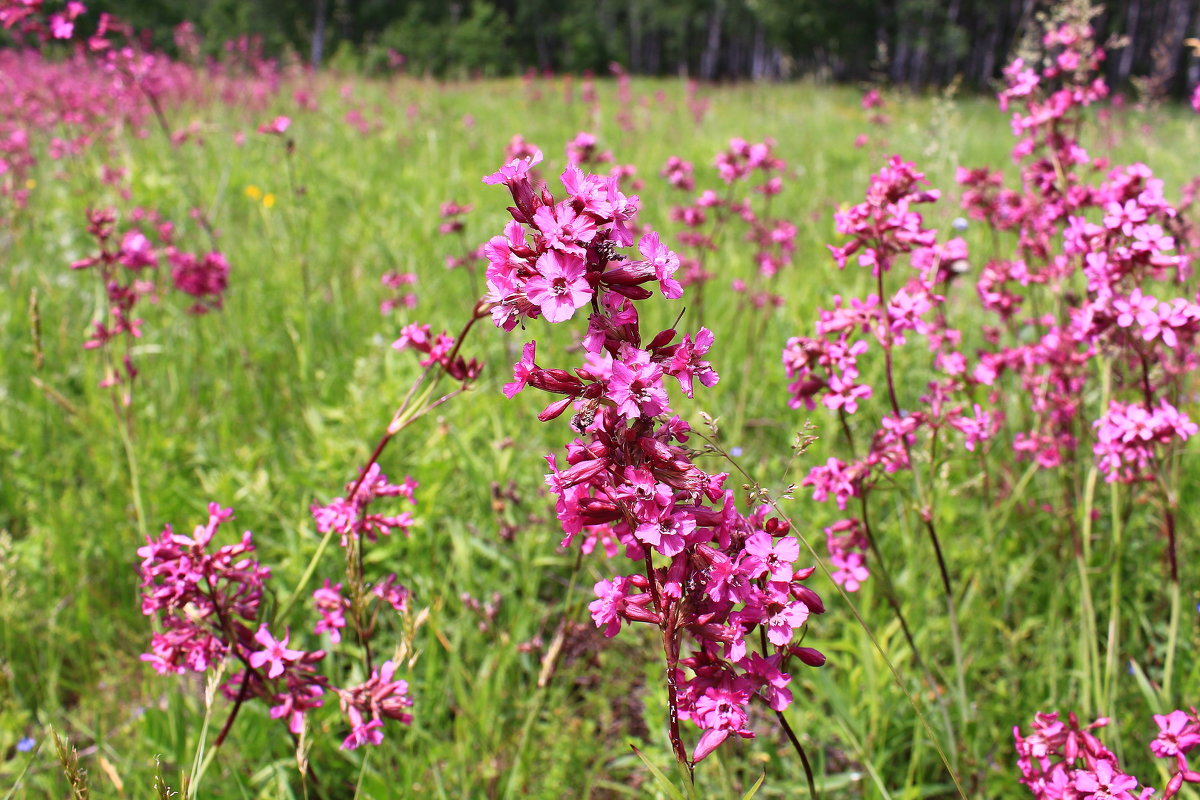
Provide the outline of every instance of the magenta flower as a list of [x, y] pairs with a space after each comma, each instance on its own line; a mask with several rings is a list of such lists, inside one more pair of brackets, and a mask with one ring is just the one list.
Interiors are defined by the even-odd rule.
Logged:
[[1188, 714], [1180, 710], [1175, 710], [1167, 715], [1154, 715], [1153, 717], [1160, 730], [1157, 736], [1150, 744], [1150, 750], [1157, 758], [1166, 758], [1175, 757], [1181, 760], [1181, 768], [1186, 767], [1186, 762], [1181, 758], [1200, 743], [1200, 723], [1194, 722]]
[[254, 638], [264, 649], [250, 654], [249, 659], [250, 665], [255, 668], [260, 668], [265, 664], [270, 664], [267, 674], [267, 678], [276, 678], [283, 674], [286, 662], [298, 661], [305, 655], [305, 651], [286, 648], [291, 634], [286, 633], [282, 640], [275, 640], [264, 623], [259, 629]]
[[601, 580], [595, 584], [594, 591], [598, 599], [589, 604], [589, 610], [596, 626], [602, 628], [605, 636], [611, 638], [619, 632], [622, 618], [620, 614], [622, 602], [629, 593], [629, 579], [622, 577], [618, 577], [611, 580]]
[[536, 366], [534, 362], [536, 349], [536, 341], [530, 341], [523, 346], [522, 359], [514, 365], [514, 381], [503, 386], [503, 392], [506, 397], [512, 398], [524, 388]]
[[312, 596], [317, 610], [321, 614], [321, 618], [314, 628], [314, 632], [319, 635], [324, 632], [329, 632], [331, 641], [338, 644], [341, 640], [340, 629], [346, 626], [344, 614], [346, 601], [341, 594], [341, 583], [331, 585], [330, 579], [325, 579], [323, 586], [313, 592]]
[[584, 276], [585, 268], [583, 261], [578, 257], [548, 250], [537, 259], [538, 274], [527, 282], [525, 292], [530, 302], [537, 306], [548, 322], [557, 323], [569, 320], [577, 309], [587, 304], [592, 296], [592, 291]]
[[659, 282], [664, 296], [671, 299], [676, 299], [681, 297], [683, 293], [682, 285], [674, 278], [674, 273], [678, 270], [680, 263], [678, 256], [660, 242], [659, 235], [655, 232], [651, 232], [644, 235], [639, 242], [638, 249], [645, 259], [647, 264], [653, 268], [656, 278]]
[[1137, 788], [1138, 782], [1136, 778], [1121, 773], [1108, 760], [1101, 760], [1096, 763], [1094, 770], [1080, 770], [1074, 774], [1074, 787], [1081, 795], [1081, 800], [1088, 798], [1095, 800], [1137, 800], [1129, 791]]
[[393, 680], [396, 664], [389, 659], [366, 681], [355, 687], [337, 690], [341, 704], [351, 724], [351, 732], [342, 744], [342, 749], [354, 749], [365, 744], [380, 745], [383, 739], [383, 719], [391, 719], [407, 725], [412, 723], [412, 715], [405, 710], [413, 705], [413, 701], [407, 696], [408, 684], [403, 680]]
[[690, 398], [694, 396], [694, 378], [698, 378], [702, 385], [710, 388], [718, 383], [719, 377], [708, 361], [703, 358], [714, 342], [714, 335], [708, 328], [701, 328], [693, 338], [687, 334], [678, 346], [666, 371], [678, 380], [686, 396]]
[[769, 533], [761, 531], [749, 537], [745, 544], [745, 552], [754, 559], [754, 567], [747, 566], [748, 574], [756, 578], [765, 572], [769, 574], [769, 579], [773, 581], [790, 582], [793, 576], [793, 563], [799, 558], [800, 548], [799, 541], [792, 537], [786, 537], [775, 542]]
[[646, 351], [631, 349], [621, 360], [613, 362], [613, 373], [608, 385], [609, 396], [617, 405], [618, 412], [630, 420], [641, 416], [653, 417], [669, 411], [667, 394], [661, 382], [664, 373], [660, 365], [650, 362]]
[[502, 183], [515, 184], [528, 177], [530, 169], [535, 166], [543, 160], [543, 155], [541, 149], [535, 149], [528, 158], [514, 158], [508, 163], [503, 166], [497, 172], [483, 178], [484, 184], [498, 184]]
[[269, 122], [261, 124], [258, 128], [259, 134], [276, 135], [281, 135], [285, 133], [290, 126], [291, 122], [290, 117], [279, 115]]
[[586, 214], [578, 214], [569, 203], [560, 203], [552, 208], [545, 206], [539, 207], [534, 216], [533, 223], [544, 238], [547, 246], [561, 252], [582, 257], [586, 252], [584, 246], [596, 236], [596, 225], [593, 218]]

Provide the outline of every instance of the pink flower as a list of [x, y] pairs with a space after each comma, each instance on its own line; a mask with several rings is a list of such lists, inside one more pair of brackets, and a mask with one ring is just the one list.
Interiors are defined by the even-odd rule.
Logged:
[[537, 149], [527, 158], [514, 158], [497, 172], [483, 178], [483, 184], [494, 184], [507, 183], [512, 184], [528, 178], [530, 169], [535, 166], [543, 160], [543, 155], [541, 149]]
[[804, 625], [808, 618], [809, 612], [807, 605], [800, 601], [794, 600], [782, 605], [769, 616], [767, 620], [768, 639], [771, 643], [781, 647], [786, 645], [791, 641], [794, 630]]
[[663, 368], [650, 360], [646, 351], [632, 351], [632, 357], [627, 356], [613, 362], [613, 373], [608, 385], [608, 395], [617, 405], [618, 412], [630, 420], [641, 416], [654, 417], [668, 410], [668, 397], [661, 383]]
[[280, 115], [269, 122], [261, 124], [258, 128], [258, 132], [262, 134], [273, 135], [282, 135], [290, 128], [291, 121], [289, 117]]
[[694, 396], [693, 378], [698, 377], [702, 385], [710, 388], [718, 383], [719, 376], [708, 361], [703, 359], [715, 340], [712, 331], [706, 328], [700, 328], [694, 339], [689, 335], [685, 335], [678, 347], [665, 371], [677, 379], [686, 396], [690, 398]]
[[589, 610], [597, 628], [603, 628], [604, 636], [611, 638], [619, 632], [621, 625], [621, 618], [619, 614], [622, 602], [629, 593], [629, 579], [624, 577], [616, 577], [612, 581], [604, 580], [598, 581], [594, 586], [594, 591], [598, 599], [589, 604]]
[[367, 744], [377, 746], [382, 744], [383, 738], [382, 730], [383, 722], [378, 719], [372, 719], [364, 723], [361, 716], [358, 712], [354, 712], [358, 719], [358, 723], [353, 726], [350, 733], [343, 741], [341, 748], [347, 750], [352, 750]]
[[683, 289], [679, 282], [673, 277], [680, 265], [678, 256], [660, 242], [659, 235], [655, 232], [650, 232], [642, 237], [637, 247], [649, 266], [653, 267], [655, 275], [660, 284], [664, 296], [671, 299], [676, 299], [682, 297]]
[[760, 531], [747, 538], [744, 551], [755, 558], [756, 568], [747, 569], [748, 575], [756, 578], [765, 572], [769, 574], [769, 579], [773, 581], [790, 582], [793, 576], [793, 564], [799, 556], [800, 548], [799, 541], [792, 537], [786, 537], [775, 542], [769, 533]]
[[341, 594], [341, 584], [331, 585], [330, 579], [325, 579], [323, 586], [313, 592], [313, 600], [321, 617], [314, 629], [314, 633], [319, 634], [329, 631], [331, 641], [337, 643], [341, 641], [340, 629], [346, 626], [346, 621], [344, 615], [345, 601]]
[[543, 316], [551, 323], [559, 323], [570, 319], [576, 310], [589, 302], [593, 294], [592, 290], [584, 276], [585, 268], [583, 261], [576, 256], [548, 250], [537, 259], [538, 274], [527, 282], [525, 292], [530, 302], [538, 306]]
[[1154, 715], [1153, 717], [1160, 730], [1156, 738], [1150, 744], [1150, 749], [1157, 758], [1181, 757], [1200, 743], [1200, 725], [1192, 720], [1186, 712], [1175, 710], [1168, 715]]
[[1074, 787], [1081, 795], [1081, 800], [1088, 798], [1095, 800], [1136, 800], [1129, 790], [1137, 788], [1138, 782], [1136, 778], [1122, 773], [1106, 760], [1100, 760], [1095, 765], [1094, 770], [1080, 770], [1074, 774]]
[[596, 236], [596, 221], [590, 216], [577, 214], [569, 203], [560, 203], [552, 208], [545, 206], [538, 208], [534, 216], [533, 224], [545, 238], [547, 246], [561, 252], [582, 257], [585, 253], [584, 246]]
[[503, 386], [503, 392], [505, 396], [511, 399], [524, 388], [530, 376], [536, 368], [535, 361], [536, 341], [532, 341], [525, 344], [523, 348], [522, 359], [514, 365], [514, 381]]
[[299, 660], [305, 655], [305, 651], [288, 649], [287, 646], [290, 635], [286, 633], [282, 640], [277, 641], [272, 636], [264, 623], [259, 629], [254, 638], [264, 649], [250, 654], [249, 659], [250, 665], [255, 668], [260, 668], [265, 664], [270, 664], [267, 674], [267, 678], [276, 678], [283, 674], [285, 667], [285, 662], [294, 662]]

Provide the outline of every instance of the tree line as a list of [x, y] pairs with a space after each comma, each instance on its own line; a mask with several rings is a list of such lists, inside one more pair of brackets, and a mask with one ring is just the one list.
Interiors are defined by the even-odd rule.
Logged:
[[[839, 81], [884, 81], [919, 87], [944, 84], [958, 77], [977, 88], [989, 86], [1041, 14], [1052, 13], [1064, 3], [1045, 0], [440, 0], [191, 0], [94, 0], [91, 8], [115, 13], [170, 47], [172, 27], [188, 17], [213, 44], [246, 33], [259, 34], [269, 52], [295, 51], [308, 61], [374, 69], [394, 67], [400, 53], [409, 72], [442, 76], [507, 75], [529, 70], [603, 73], [613, 61], [636, 74], [689, 76], [704, 80], [783, 79], [805, 75]], [[1142, 90], [1181, 95], [1200, 79], [1200, 44], [1189, 48], [1187, 40], [1200, 37], [1200, 0], [1116, 0], [1098, 5], [1094, 24], [1100, 40], [1112, 46], [1107, 66], [1109, 80], [1118, 87], [1140, 80]]]

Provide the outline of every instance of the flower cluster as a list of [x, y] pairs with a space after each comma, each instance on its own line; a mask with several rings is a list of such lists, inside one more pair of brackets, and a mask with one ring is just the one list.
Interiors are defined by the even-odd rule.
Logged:
[[1075, 714], [1071, 713], [1065, 722], [1058, 719], [1058, 713], [1040, 713], [1035, 716], [1030, 736], [1025, 737], [1015, 725], [1013, 731], [1023, 783], [1038, 800], [1146, 800], [1155, 790], [1147, 787], [1138, 792], [1139, 780], [1122, 772], [1115, 756], [1092, 731], [1106, 726], [1109, 720], [1102, 718], [1082, 728]]
[[163, 260], [170, 264], [174, 289], [200, 300], [188, 309], [190, 313], [202, 313], [210, 308], [219, 308], [227, 283], [229, 265], [221, 253], [214, 251], [202, 256], [179, 250], [174, 244], [175, 225], [152, 211], [138, 208], [131, 214], [132, 224], [122, 233], [118, 233], [116, 212], [112, 208], [88, 211], [88, 234], [97, 241], [98, 253], [71, 263], [72, 270], [93, 270], [103, 284], [108, 303], [105, 318], [94, 321], [92, 333], [82, 346], [86, 349], [103, 349], [110, 353], [114, 341], [124, 341], [126, 345], [118, 368], [114, 357], [100, 385], [106, 387], [132, 383], [138, 374], [130, 355], [130, 340], [142, 337], [143, 320], [132, 315], [135, 305], [144, 297], [156, 298], [158, 286], [153, 274]]
[[[734, 291], [746, 294], [751, 304], [758, 308], [776, 307], [782, 303], [782, 297], [766, 290], [762, 283], [792, 263], [797, 229], [791, 222], [771, 215], [770, 199], [782, 192], [786, 163], [774, 154], [774, 141], [768, 139], [755, 144], [736, 137], [730, 140], [728, 148], [717, 154], [713, 164], [720, 182], [717, 187], [701, 190], [690, 204], [676, 206], [671, 209], [671, 219], [684, 227], [678, 238], [691, 252], [682, 259], [681, 284], [701, 287], [713, 276], [703, 267], [707, 254], [717, 249], [717, 240], [722, 228], [731, 223], [745, 225], [744, 237], [752, 245], [754, 262], [758, 269], [757, 279], [752, 285], [739, 279], [732, 282]], [[676, 156], [670, 156], [660, 173], [673, 187], [691, 193], [696, 187], [693, 164]], [[756, 205], [755, 195], [764, 199]]]
[[[1189, 290], [1191, 227], [1164, 196], [1163, 185], [1143, 163], [1114, 168], [1105, 159], [1093, 159], [1078, 140], [1083, 109], [1108, 94], [1094, 71], [1103, 58], [1086, 23], [1068, 21], [1048, 27], [1037, 63], [1018, 60], [1008, 68], [1000, 105], [1013, 109], [1014, 159], [1020, 167], [1020, 186], [1009, 189], [999, 171], [960, 168], [957, 177], [967, 215], [992, 229], [994, 253], [974, 271], [978, 307], [995, 323], [954, 328], [945, 298], [970, 269], [966, 244], [956, 237], [943, 242], [924, 223], [918, 207], [940, 198], [913, 165], [895, 157], [871, 181], [865, 201], [836, 214], [837, 231], [849, 239], [829, 248], [839, 268], [854, 263], [871, 271], [877, 290], [860, 298], [833, 297], [833, 308], [820, 311], [815, 336], [791, 338], [783, 355], [793, 407], [812, 409], [819, 403], [839, 415], [851, 449], [849, 418], [877, 393], [863, 359], [876, 343], [883, 352], [890, 412], [882, 416], [866, 457], [845, 461], [836, 458], [813, 469], [806, 480], [817, 499], [836, 498], [840, 508], [865, 495], [880, 475], [910, 468], [916, 434], [948, 429], [959, 433], [962, 450], [980, 457], [1003, 430], [1015, 456], [1047, 470], [1069, 467], [1090, 442], [1099, 470], [1109, 482], [1141, 482], [1161, 473], [1171, 451], [1197, 432], [1196, 424], [1176, 405], [1186, 393], [1182, 378], [1197, 368], [1200, 298]], [[937, 376], [915, 408], [896, 392], [894, 349], [912, 339], [924, 340]], [[1103, 373], [1112, 373], [1112, 394], [1090, 408], [1090, 382]], [[1171, 575], [1176, 574], [1172, 498], [1163, 497]], [[899, 258], [906, 258], [914, 270], [888, 293], [884, 288]], [[833, 538], [829, 554], [844, 562], [856, 539]], [[966, 327], [979, 331], [973, 352], [963, 339]], [[1006, 240], [1015, 246], [1010, 254], [1000, 250]]]
[[[151, 651], [141, 657], [162, 674], [201, 672], [229, 659], [240, 666], [221, 687], [222, 692], [236, 704], [219, 739], [223, 739], [239, 707], [250, 697], [269, 703], [272, 718], [284, 719], [293, 735], [303, 732], [306, 713], [323, 705], [324, 694], [336, 692], [352, 729], [342, 745], [346, 749], [382, 742], [383, 718], [411, 723], [406, 681], [392, 679], [396, 666], [389, 660], [363, 684], [345, 689], [337, 688], [317, 668], [327, 652], [292, 648], [290, 629], [278, 639], [260, 613], [270, 570], [251, 558], [254, 548], [251, 532], [245, 532], [239, 542], [211, 549], [220, 526], [232, 518], [232, 511], [212, 503], [207, 524], [197, 526], [191, 537], [175, 534], [170, 526], [137, 551], [142, 560], [143, 614], [157, 617], [162, 630], [152, 636]], [[408, 592], [393, 575], [374, 585], [355, 585], [377, 604], [368, 614], [360, 613], [367, 604], [342, 596], [342, 585], [327, 581], [312, 594], [319, 617], [314, 633], [327, 633], [334, 644], [341, 642], [341, 630], [347, 627], [347, 614], [360, 643], [367, 644], [374, 632], [379, 605], [386, 604], [398, 612], [407, 610]], [[339, 498], [328, 506], [315, 506], [313, 512], [323, 530], [339, 530], [345, 539], [411, 525], [408, 513], [390, 518], [366, 513], [367, 500], [380, 496], [411, 496], [416, 484], [407, 479], [403, 486], [390, 485], [376, 468], [366, 474], [351, 504]]]
[[405, 287], [414, 285], [417, 281], [417, 275], [413, 273], [401, 273], [392, 269], [381, 277], [381, 284], [388, 289], [392, 290], [392, 295], [380, 302], [380, 312], [385, 315], [397, 308], [401, 307], [409, 309], [415, 308], [417, 304], [417, 295], [410, 291], [405, 291]]
[[465, 224], [461, 218], [471, 212], [474, 207], [468, 204], [461, 205], [453, 201], [447, 201], [440, 207], [439, 216], [444, 221], [439, 225], [438, 232], [443, 235], [459, 234], [463, 231]]
[[224, 694], [241, 702], [248, 697], [258, 697], [271, 704], [271, 716], [287, 718], [290, 731], [298, 734], [303, 728], [305, 712], [320, 706], [328, 682], [314, 668], [325, 656], [324, 650], [308, 651], [289, 648], [289, 633], [277, 640], [260, 617], [261, 603], [270, 570], [248, 557], [254, 549], [251, 533], [246, 531], [238, 543], [209, 550], [220, 525], [232, 518], [232, 511], [212, 503], [207, 524], [197, 526], [191, 537], [175, 534], [169, 525], [157, 539], [147, 537], [147, 544], [139, 550], [143, 591], [142, 610], [146, 616], [157, 616], [163, 631], [153, 635], [150, 652], [141, 657], [162, 674], [182, 674], [188, 671], [203, 672], [229, 657], [242, 666], [223, 685]]
[[411, 724], [413, 716], [405, 710], [413, 705], [413, 701], [407, 696], [408, 684], [403, 680], [393, 680], [397, 664], [390, 660], [384, 663], [378, 671], [372, 671], [370, 678], [361, 684], [347, 689], [336, 689], [343, 711], [351, 722], [352, 730], [342, 744], [343, 749], [354, 749], [365, 744], [380, 745], [383, 739], [383, 719], [391, 719], [406, 725]]
[[[819, 597], [803, 583], [813, 570], [796, 566], [801, 551], [786, 522], [769, 518], [766, 506], [747, 516], [737, 511], [725, 474], [708, 474], [696, 466], [684, 445], [692, 434], [688, 425], [672, 412], [666, 383], [672, 377], [686, 396], [692, 396], [695, 383], [712, 387], [719, 378], [706, 358], [714, 336], [706, 329], [681, 336], [673, 328], [644, 337], [635, 303], [652, 295], [643, 285], [656, 279], [664, 296], [677, 299], [683, 291], [673, 276], [679, 261], [653, 231], [643, 234], [638, 244], [641, 260], [632, 260], [618, 249], [633, 246], [631, 227], [638, 200], [623, 196], [614, 179], [585, 174], [572, 165], [561, 175], [567, 198], [557, 203], [547, 188], [535, 189], [528, 175], [536, 159], [513, 161], [483, 181], [506, 184], [514, 200], [507, 232], [488, 243], [488, 276], [494, 324], [509, 331], [523, 319], [543, 316], [550, 322], [569, 321], [580, 308], [589, 308], [584, 363], [570, 372], [538, 365], [536, 341], [527, 343], [504, 394], [511, 397], [528, 386], [560, 397], [538, 415], [545, 422], [573, 408], [571, 427], [581, 436], [568, 445], [565, 466], [552, 454], [547, 482], [554, 494], [565, 548], [578, 536], [594, 543], [614, 536], [640, 571], [598, 582], [590, 609], [596, 625], [613, 637], [627, 623], [655, 624], [663, 636], [671, 717], [693, 721], [703, 732], [689, 759], [698, 762], [731, 735], [752, 737], [747, 708], [756, 696], [777, 711], [791, 704], [789, 664], [821, 664], [824, 656], [795, 642], [811, 614], [824, 611]], [[689, 761], [673, 723], [672, 744], [680, 761]]]
[[[0, 50], [0, 74], [5, 75], [5, 91], [0, 97], [0, 191], [0, 199], [9, 198], [16, 210], [24, 208], [35, 185], [33, 169], [43, 158], [54, 162], [92, 152], [100, 162], [104, 181], [119, 186], [127, 200], [130, 188], [120, 184], [125, 169], [111, 162], [114, 141], [128, 134], [141, 139], [149, 134], [148, 126], [158, 124], [176, 147], [189, 140], [202, 146], [201, 130], [194, 124], [178, 130], [170, 130], [169, 117], [178, 106], [220, 102], [260, 112], [278, 91], [281, 80], [279, 63], [263, 57], [260, 45], [247, 37], [227, 44], [221, 59], [199, 58], [200, 43], [193, 27], [184, 22], [175, 32], [182, 61], [145, 49], [145, 40], [135, 35], [132, 27], [103, 12], [95, 16], [95, 27], [82, 30], [89, 17], [80, 2], [44, 2], [40, 0], [0, 0], [0, 26], [16, 33], [19, 46]], [[41, 45], [68, 39], [75, 45], [67, 54]], [[66, 170], [42, 171], [47, 180], [60, 180], [76, 171]]]
[[169, 525], [157, 540], [150, 539], [140, 550], [143, 595], [142, 610], [145, 615], [159, 614], [164, 632], [154, 634], [150, 653], [141, 657], [162, 674], [181, 674], [188, 670], [202, 672], [226, 656], [232, 641], [246, 643], [254, 638], [252, 627], [257, 621], [264, 585], [271, 572], [246, 556], [254, 550], [251, 533], [246, 532], [237, 544], [223, 546], [210, 554], [208, 547], [221, 524], [232, 518], [232, 511], [210, 503], [208, 523], [196, 527], [192, 537], [175, 534]]
[[1150, 479], [1149, 471], [1155, 460], [1156, 445], [1166, 445], [1176, 441], [1185, 441], [1200, 431], [1200, 427], [1163, 398], [1157, 407], [1149, 408], [1136, 404], [1126, 404], [1114, 401], [1104, 415], [1093, 423], [1097, 440], [1093, 449], [1098, 458], [1098, 465], [1108, 482], [1122, 481], [1129, 483]]
[[[678, 258], [660, 243], [656, 234], [646, 234], [638, 245], [645, 260], [633, 261], [615, 253], [615, 248], [632, 246], [634, 237], [628, 223], [637, 212], [638, 197], [627, 197], [620, 191], [617, 178], [584, 174], [578, 167], [568, 167], [561, 178], [568, 197], [556, 203], [546, 190], [536, 194], [530, 179], [529, 170], [541, 161], [540, 150], [530, 159], [514, 159], [483, 182], [508, 185], [516, 205], [510, 209], [514, 220], [506, 227], [504, 236], [493, 237], [484, 248], [488, 260], [486, 300], [493, 304], [492, 319], [499, 326], [511, 331], [522, 320], [543, 316], [552, 323], [570, 320], [578, 309], [588, 306], [599, 308], [599, 296], [610, 294], [641, 300], [651, 294], [643, 285], [656, 279], [667, 297], [679, 297], [683, 291], [673, 276], [679, 265]], [[533, 238], [530, 242], [522, 224], [531, 227]]]
[[[996, 433], [996, 420], [977, 404], [967, 405], [967, 394], [974, 383], [966, 373], [964, 354], [960, 353], [961, 332], [946, 324], [943, 289], [955, 275], [955, 266], [967, 258], [966, 243], [958, 237], [939, 243], [936, 230], [926, 227], [917, 206], [938, 200], [938, 192], [923, 188], [926, 179], [912, 164], [894, 156], [885, 168], [871, 178], [865, 201], [835, 215], [837, 231], [850, 238], [845, 244], [828, 248], [839, 268], [844, 268], [853, 261], [872, 272], [877, 290], [861, 299], [835, 296], [833, 309], [820, 309], [815, 337], [791, 337], [783, 351], [783, 364], [790, 380], [791, 407], [814, 409], [818, 402], [841, 415], [848, 436], [846, 418], [859, 412], [861, 402], [875, 395], [874, 388], [861, 379], [859, 360], [870, 351], [872, 341], [884, 353], [891, 413], [882, 416], [865, 455], [850, 463], [834, 458], [812, 468], [803, 482], [819, 502], [833, 497], [842, 511], [854, 497], [864, 504], [872, 485], [891, 474], [912, 468], [910, 453], [918, 435], [948, 428], [963, 433], [965, 447], [970, 451]], [[911, 336], [924, 338], [942, 377], [929, 383], [920, 410], [904, 412], [896, 396], [892, 373], [893, 352]], [[869, 572], [864, 557], [870, 534], [859, 518], [846, 518], [827, 530], [827, 544], [836, 581], [848, 591], [856, 591]], [[901, 258], [906, 258], [912, 271], [889, 297], [884, 286]]]
[[465, 381], [475, 378], [483, 367], [476, 358], [467, 359], [458, 354], [458, 340], [444, 330], [433, 338], [429, 324], [411, 323], [402, 328], [400, 335], [392, 344], [392, 348], [398, 351], [412, 350], [424, 357], [419, 360], [420, 365], [427, 368], [436, 364], [446, 373], [458, 380]]
[[[1017, 726], [1013, 730], [1022, 782], [1038, 800], [1145, 800], [1154, 794], [1154, 788], [1144, 787], [1139, 790], [1139, 780], [1122, 770], [1116, 757], [1092, 731], [1105, 727], [1109, 720], [1102, 718], [1082, 728], [1074, 712], [1063, 722], [1057, 713], [1039, 713], [1034, 717], [1031, 733], [1025, 737]], [[1153, 715], [1160, 731], [1149, 747], [1155, 757], [1174, 759], [1176, 768], [1163, 793], [1162, 800], [1168, 800], [1177, 794], [1184, 783], [1200, 783], [1200, 773], [1190, 770], [1185, 756], [1200, 743], [1200, 725], [1194, 709], [1189, 713], [1177, 709], [1166, 715]]]
[[370, 541], [375, 541], [379, 535], [388, 535], [395, 531], [406, 534], [414, 523], [411, 513], [407, 511], [396, 514], [369, 513], [368, 506], [376, 499], [382, 497], [402, 497], [415, 505], [414, 491], [419, 484], [407, 475], [402, 484], [392, 484], [377, 464], [373, 463], [360, 479], [347, 486], [348, 498], [338, 497], [327, 504], [314, 504], [311, 510], [318, 529], [321, 533], [338, 532], [344, 547], [352, 539], [363, 537]]

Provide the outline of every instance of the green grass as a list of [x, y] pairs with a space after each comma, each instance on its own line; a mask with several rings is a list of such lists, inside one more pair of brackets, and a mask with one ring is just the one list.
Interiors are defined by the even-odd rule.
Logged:
[[[943, 230], [957, 215], [954, 166], [1009, 166], [1008, 119], [987, 99], [892, 98], [885, 147], [853, 148], [854, 136], [869, 129], [854, 91], [801, 85], [716, 88], [707, 121], [693, 125], [678, 82], [635, 82], [637, 132], [616, 127], [614, 86], [601, 85], [605, 116], [560, 103], [556, 84], [535, 105], [517, 81], [443, 85], [409, 80], [381, 83], [329, 77], [319, 113], [294, 113], [294, 193], [281, 142], [251, 132], [272, 114], [214, 107], [174, 110], [173, 127], [199, 122], [206, 144], [170, 150], [159, 135], [120, 138], [110, 161], [130, 169], [131, 204], [100, 184], [98, 155], [40, 164], [29, 204], [0, 235], [0, 787], [24, 775], [17, 797], [62, 796], [67, 787], [48, 734], [51, 725], [76, 745], [96, 796], [147, 796], [158, 768], [172, 787], [190, 770], [204, 728], [203, 680], [162, 678], [138, 660], [152, 632], [139, 607], [135, 549], [140, 543], [126, 457], [97, 355], [79, 347], [101, 298], [93, 278], [67, 266], [92, 248], [84, 230], [84, 208], [106, 204], [153, 206], [182, 226], [185, 248], [204, 245], [186, 210], [197, 201], [210, 209], [233, 273], [224, 310], [194, 319], [170, 302], [144, 306], [133, 442], [147, 529], [191, 529], [210, 500], [235, 508], [237, 530], [251, 529], [280, 602], [291, 592], [320, 541], [307, 507], [337, 494], [367, 456], [419, 367], [387, 346], [410, 318], [457, 330], [481, 287], [441, 264], [460, 244], [436, 234], [438, 205], [449, 199], [474, 204], [466, 236], [473, 243], [501, 232], [507, 196], [479, 179], [500, 164], [504, 142], [518, 132], [547, 151], [549, 176], [562, 167], [562, 145], [579, 130], [592, 131], [643, 179], [642, 219], [669, 233], [668, 208], [677, 198], [656, 173], [669, 154], [690, 158], [709, 186], [711, 158], [731, 136], [771, 137], [796, 174], [775, 206], [800, 229], [795, 265], [778, 284], [788, 301], [753, 338], [727, 280], [752, 274], [749, 251], [731, 234], [709, 267], [719, 275], [707, 292], [705, 321], [718, 335], [711, 357], [723, 381], [681, 409], [721, 416], [724, 443], [740, 447], [755, 478], [778, 492], [836, 450], [836, 419], [789, 410], [779, 353], [788, 336], [810, 332], [816, 308], [863, 287], [863, 275], [838, 272], [826, 254], [836, 204], [859, 200], [883, 152], [915, 159], [947, 197], [928, 216]], [[659, 651], [647, 630], [628, 630], [606, 643], [586, 616], [590, 585], [625, 566], [585, 557], [570, 593], [576, 554], [564, 552], [542, 484], [543, 458], [571, 437], [564, 423], [538, 424], [532, 392], [506, 402], [499, 391], [523, 339], [480, 325], [464, 349], [489, 365], [478, 386], [404, 432], [381, 459], [388, 475], [418, 478], [418, 525], [410, 539], [388, 538], [368, 551], [369, 570], [398, 574], [428, 617], [411, 635], [412, 728], [389, 727], [385, 746], [369, 753], [337, 750], [344, 732], [336, 713], [315, 715], [310, 761], [335, 795], [471, 798], [667, 796], [628, 745], [670, 773]], [[949, 703], [955, 762], [971, 797], [1020, 797], [1010, 729], [1051, 708], [1098, 714], [1080, 654], [1079, 582], [1068, 544], [1055, 533], [1066, 509], [1054, 482], [1034, 479], [1019, 500], [1055, 504], [1051, 515], [983, 507], [973, 460], [952, 461], [937, 513], [959, 597], [967, 686], [967, 720]], [[830, 656], [826, 668], [796, 673], [790, 719], [813, 759], [826, 797], [951, 798], [954, 788], [906, 693], [924, 712], [942, 748], [950, 741], [936, 694], [923, 685], [875, 581], [853, 598], [903, 676], [903, 692], [826, 578], [813, 578], [830, 611], [813, 622], [808, 640]], [[1195, 615], [1193, 458], [1187, 455], [1180, 482], [1184, 618], [1172, 698], [1157, 697], [1167, 632], [1160, 542], [1144, 497], [1126, 494], [1121, 573], [1122, 659], [1135, 658], [1147, 681], [1118, 669], [1116, 735], [1108, 734], [1135, 772], [1161, 787], [1145, 748], [1156, 714], [1198, 700]], [[951, 702], [955, 689], [947, 623], [929, 545], [897, 497], [873, 508], [888, 563], [921, 647]], [[291, 743], [264, 707], [248, 706], [200, 784], [200, 797], [302, 797]], [[728, 744], [697, 769], [702, 796], [740, 796], [766, 771], [759, 798], [803, 797], [804, 773], [766, 717], [758, 739]], [[1198, 125], [1182, 113], [1160, 108], [1117, 121], [1113, 159], [1146, 161], [1177, 195], [1200, 148]], [[1101, 483], [1090, 572], [1099, 627], [1107, 626], [1111, 556], [1108, 488]], [[420, 273], [418, 309], [382, 318], [380, 275], [390, 268]], [[812, 503], [802, 491], [783, 507], [816, 547], [837, 509]], [[503, 513], [522, 528], [511, 542], [500, 538], [489, 486], [513, 480], [525, 502]], [[551, 681], [539, 689], [540, 655], [517, 646], [539, 637], [547, 646], [562, 625], [569, 634]], [[379, 129], [365, 137], [344, 123], [343, 82]], [[794, 462], [789, 443], [809, 417], [823, 439]], [[485, 628], [461, 597], [490, 598], [497, 591], [502, 604]], [[568, 343], [566, 335], [536, 327], [540, 356]], [[678, 306], [651, 300], [650, 323], [670, 323]], [[339, 575], [341, 552], [330, 552], [315, 577]], [[271, 209], [244, 194], [250, 184], [277, 196]], [[900, 391], [914, 400], [923, 383], [910, 375]], [[228, 706], [218, 701], [207, 737], [223, 722]], [[987, 240], [972, 231], [978, 270]], [[25, 735], [39, 742], [30, 754], [14, 750]], [[31, 298], [36, 297], [41, 332], [33, 334]]]

